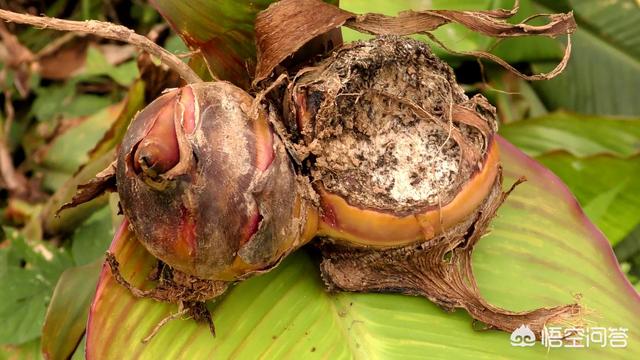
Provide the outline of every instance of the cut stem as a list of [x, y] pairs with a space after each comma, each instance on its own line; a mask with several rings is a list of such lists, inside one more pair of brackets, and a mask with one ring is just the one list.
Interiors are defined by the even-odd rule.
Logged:
[[30, 25], [42, 28], [48, 28], [61, 31], [66, 31], [97, 35], [101, 37], [131, 44], [148, 53], [158, 58], [161, 62], [169, 67], [177, 73], [188, 83], [197, 83], [203, 81], [191, 68], [176, 56], [144, 36], [136, 33], [132, 30], [126, 27], [107, 22], [103, 22], [94, 20], [82, 21], [74, 21], [48, 17], [27, 15], [0, 9], [0, 19], [10, 22]]

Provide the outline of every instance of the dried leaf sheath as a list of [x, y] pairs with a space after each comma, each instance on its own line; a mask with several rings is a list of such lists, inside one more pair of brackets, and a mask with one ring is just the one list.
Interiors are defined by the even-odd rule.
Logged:
[[569, 323], [573, 326], [579, 326], [579, 320], [582, 310], [578, 304], [572, 304], [521, 312], [514, 312], [491, 305], [480, 294], [473, 272], [471, 259], [474, 246], [484, 233], [495, 212], [508, 194], [500, 191], [500, 181], [497, 181], [490, 196], [477, 213], [439, 237], [422, 244], [387, 250], [366, 250], [348, 249], [327, 241], [321, 246], [324, 257], [321, 268], [323, 278], [329, 289], [333, 291], [344, 290], [362, 292], [397, 292], [409, 295], [423, 296], [449, 311], [461, 308], [466, 309], [473, 318], [482, 322], [489, 327], [510, 332], [526, 323], [536, 335], [537, 339], [541, 339], [541, 333], [545, 324]]
[[[474, 31], [497, 38], [539, 35], [552, 37], [574, 33], [576, 26], [572, 13], [548, 15], [549, 23], [537, 26], [527, 24], [528, 19], [518, 24], [510, 24], [503, 20], [517, 13], [519, 4], [517, 0], [512, 10], [470, 11], [432, 10], [428, 11], [409, 11], [400, 13], [396, 18], [378, 14], [368, 14], [358, 15], [325, 3], [320, 0], [282, 0], [272, 5], [266, 10], [260, 13], [256, 19], [256, 39], [258, 47], [258, 62], [255, 75], [254, 84], [267, 78], [276, 66], [313, 38], [337, 27], [345, 26], [361, 32], [377, 35], [407, 35], [432, 31], [443, 25], [454, 22], [461, 24]], [[556, 75], [566, 66], [571, 48], [567, 46], [563, 59], [555, 70], [544, 76], [527, 76], [508, 66], [509, 70], [526, 79], [536, 80], [547, 79]], [[485, 58], [495, 61], [504, 67], [506, 63], [490, 53], [477, 52], [462, 54]]]

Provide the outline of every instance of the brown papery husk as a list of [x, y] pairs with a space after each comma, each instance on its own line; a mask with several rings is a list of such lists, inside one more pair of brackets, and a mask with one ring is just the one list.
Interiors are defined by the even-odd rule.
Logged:
[[[568, 62], [571, 50], [570, 34], [576, 31], [576, 24], [572, 13], [544, 14], [529, 17], [520, 23], [512, 24], [504, 21], [517, 13], [519, 6], [519, 0], [515, 0], [513, 8], [481, 11], [430, 10], [422, 11], [405, 11], [394, 17], [374, 13], [356, 14], [326, 3], [321, 0], [282, 0], [273, 4], [266, 10], [258, 14], [256, 20], [257, 64], [254, 82], [256, 84], [267, 78], [275, 68], [311, 40], [342, 25], [361, 32], [376, 35], [408, 35], [420, 33], [426, 34], [447, 50], [458, 55], [468, 55], [489, 60], [497, 63], [518, 76], [528, 80], [544, 80], [552, 78], [562, 72]], [[458, 23], [473, 31], [490, 37], [505, 38], [537, 35], [551, 37], [567, 34], [568, 40], [564, 55], [559, 64], [549, 73], [527, 75], [520, 72], [499, 57], [485, 51], [461, 52], [453, 51], [443, 46], [430, 32], [448, 23]], [[549, 21], [542, 25], [529, 25], [528, 22], [539, 17], [546, 17]]]

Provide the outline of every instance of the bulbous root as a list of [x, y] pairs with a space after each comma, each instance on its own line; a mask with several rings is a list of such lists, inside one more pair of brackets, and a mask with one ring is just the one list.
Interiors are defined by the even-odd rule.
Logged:
[[214, 299], [222, 295], [228, 288], [228, 282], [204, 280], [194, 277], [173, 269], [162, 262], [158, 262], [158, 267], [149, 276], [150, 280], [157, 280], [157, 285], [151, 289], [145, 290], [139, 288], [127, 281], [119, 271], [119, 262], [112, 253], [106, 252], [106, 261], [116, 282], [127, 289], [134, 296], [138, 298], [147, 298], [162, 302], [166, 302], [178, 305], [178, 311], [167, 316], [156, 325], [149, 335], [142, 340], [143, 344], [149, 342], [162, 327], [172, 320], [185, 316], [197, 322], [206, 324], [215, 338], [215, 328], [211, 314], [206, 305], [205, 301]]
[[494, 185], [491, 194], [476, 213], [441, 236], [420, 244], [394, 249], [383, 250], [347, 248], [326, 240], [319, 245], [324, 256], [321, 265], [322, 276], [329, 290], [334, 291], [375, 292], [394, 292], [425, 297], [449, 311], [462, 307], [475, 319], [492, 328], [511, 332], [523, 324], [528, 325], [540, 340], [545, 323], [570, 322], [574, 324], [578, 322], [581, 308], [577, 303], [548, 308], [541, 308], [524, 312], [514, 312], [491, 305], [481, 296], [472, 270], [471, 257], [473, 248], [484, 232], [489, 222], [512, 189], [504, 193], [500, 190], [500, 178]]

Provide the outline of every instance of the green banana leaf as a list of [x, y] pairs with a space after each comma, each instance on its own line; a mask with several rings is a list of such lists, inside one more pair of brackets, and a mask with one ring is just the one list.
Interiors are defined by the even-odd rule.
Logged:
[[[573, 38], [573, 48], [572, 57], [565, 72], [552, 81], [534, 83], [546, 104], [552, 109], [561, 108], [589, 114], [601, 114], [637, 116], [640, 112], [640, 104], [637, 100], [637, 94], [640, 87], [640, 15], [640, 3], [634, 0], [605, 1], [595, 0], [537, 0], [538, 3], [544, 3], [554, 11], [570, 9], [574, 10], [579, 29]], [[538, 63], [533, 66], [534, 71], [543, 71], [552, 67], [552, 64]]]
[[620, 158], [604, 155], [599, 155], [582, 158], [578, 158], [565, 152], [559, 152], [541, 156], [536, 159], [566, 181], [583, 205], [585, 211], [589, 217], [609, 238], [611, 244], [615, 245], [622, 240], [635, 228], [640, 225], [640, 157]]
[[640, 117], [632, 117], [628, 118], [599, 116], [587, 116], [563, 111], [559, 111], [547, 115], [501, 126], [499, 133], [530, 156], [534, 157], [556, 151], [564, 150], [578, 157], [584, 157], [596, 155], [609, 155], [624, 158], [640, 154]]
[[616, 244], [640, 224], [640, 119], [582, 115], [566, 112], [556, 112], [549, 115], [508, 124], [501, 127], [500, 134], [512, 142], [527, 154], [534, 157], [561, 178], [570, 188], [584, 208], [590, 219], [606, 234], [612, 245]]
[[[523, 310], [578, 301], [585, 309], [583, 321], [590, 327], [628, 328], [627, 347], [547, 348], [539, 342], [530, 347], [511, 347], [509, 333], [473, 330], [471, 318], [464, 312], [447, 313], [423, 298], [389, 294], [325, 293], [316, 262], [303, 250], [291, 256], [272, 272], [243, 282], [232, 289], [225, 297], [210, 305], [218, 334], [213, 338], [207, 327], [188, 319], [169, 321], [146, 345], [141, 342], [162, 319], [177, 311], [177, 306], [134, 297], [114, 281], [108, 268], [103, 267], [87, 324], [86, 353], [87, 359], [156, 358], [328, 358], [344, 359], [425, 357], [454, 359], [501, 358], [597, 359], [608, 358], [638, 358], [640, 354], [640, 296], [622, 274], [608, 242], [599, 230], [588, 220], [567, 188], [557, 177], [502, 138], [500, 144], [506, 187], [524, 175], [529, 181], [517, 187], [499, 211], [489, 234], [480, 241], [473, 255], [473, 266], [481, 292], [491, 303], [513, 310]], [[124, 224], [110, 247], [121, 263], [121, 273], [141, 289], [154, 286], [146, 279], [155, 262]]]
[[[535, 14], [573, 11], [578, 25], [577, 31], [572, 37], [572, 53], [567, 67], [564, 72], [552, 80], [531, 83], [549, 110], [564, 109], [586, 114], [637, 116], [640, 112], [640, 103], [636, 99], [637, 90], [640, 89], [640, 26], [640, 3], [635, 0], [603, 1], [598, 0], [521, 0], [520, 12], [512, 19], [516, 21]], [[542, 38], [520, 38], [500, 43], [493, 48], [493, 53], [513, 63], [520, 62], [524, 63], [531, 62], [532, 71], [536, 73], [549, 71], [556, 65], [561, 53], [557, 42]], [[500, 7], [510, 7], [514, 0], [498, 0], [488, 5], [493, 8]], [[482, 9], [485, 4], [479, 0], [473, 8]], [[453, 6], [467, 1], [452, 1], [446, 6]]]

